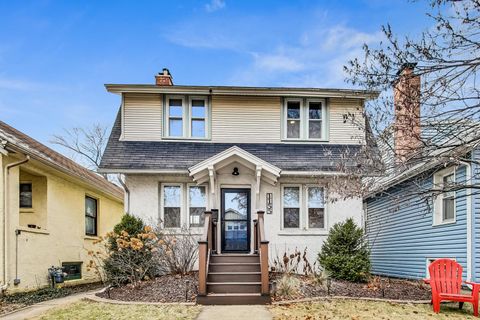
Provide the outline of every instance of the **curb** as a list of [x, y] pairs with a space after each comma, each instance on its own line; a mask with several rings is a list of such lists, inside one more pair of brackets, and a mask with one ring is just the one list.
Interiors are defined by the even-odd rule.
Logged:
[[429, 300], [401, 300], [389, 299], [377, 298], [361, 297], [339, 296], [324, 296], [322, 297], [318, 297], [299, 299], [280, 301], [276, 301], [272, 302], [272, 305], [286, 305], [296, 303], [300, 303], [320, 301], [327, 300], [327, 301], [332, 300], [356, 300], [363, 301], [382, 302], [398, 304], [429, 304], [432, 302]]

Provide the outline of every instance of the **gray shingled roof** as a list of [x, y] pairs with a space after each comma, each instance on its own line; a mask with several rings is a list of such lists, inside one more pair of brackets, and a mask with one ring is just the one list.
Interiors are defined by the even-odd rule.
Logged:
[[205, 143], [161, 141], [118, 141], [121, 133], [120, 111], [116, 119], [105, 151], [100, 166], [100, 170], [115, 170], [122, 171], [122, 169], [135, 170], [184, 170], [206, 159], [235, 145], [256, 156], [284, 170], [301, 171], [333, 171], [338, 169], [340, 157], [351, 159], [355, 158], [362, 148], [358, 145], [310, 144], [286, 144], [234, 143]]

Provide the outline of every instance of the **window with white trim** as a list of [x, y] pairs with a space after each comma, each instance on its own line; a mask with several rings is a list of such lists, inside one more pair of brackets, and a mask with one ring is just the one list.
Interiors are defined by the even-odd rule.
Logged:
[[301, 205], [300, 201], [301, 195], [301, 188], [298, 186], [285, 186], [283, 189], [283, 228], [300, 228], [300, 213]]
[[163, 201], [162, 199], [163, 206], [163, 223], [165, 228], [180, 228], [181, 226], [182, 190], [181, 185], [163, 185]]
[[288, 98], [285, 99], [284, 112], [284, 139], [291, 140], [326, 140], [326, 126], [325, 124], [326, 114], [325, 99], [310, 99]]
[[442, 170], [434, 174], [434, 188], [442, 190], [444, 191], [435, 197], [434, 201], [434, 224], [454, 223], [456, 220], [456, 197], [454, 188], [455, 184], [455, 167], [451, 167]]
[[204, 213], [206, 210], [207, 205], [206, 190], [206, 186], [188, 186], [188, 194], [189, 222], [189, 227], [202, 227], [204, 223]]
[[208, 137], [209, 128], [208, 127], [208, 99], [204, 97], [172, 96], [166, 96], [165, 125], [165, 136], [168, 138], [204, 139]]
[[324, 195], [323, 188], [319, 187], [307, 187], [307, 196], [308, 224], [308, 228], [311, 229], [315, 228], [324, 229], [325, 227], [325, 212]]

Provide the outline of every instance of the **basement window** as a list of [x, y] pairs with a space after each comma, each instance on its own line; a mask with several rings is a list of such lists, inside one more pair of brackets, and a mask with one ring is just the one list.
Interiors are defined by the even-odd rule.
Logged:
[[82, 277], [81, 269], [82, 263], [80, 262], [65, 262], [63, 263], [62, 264], [62, 269], [67, 275], [68, 276], [64, 279], [67, 280], [72, 280], [81, 279]]

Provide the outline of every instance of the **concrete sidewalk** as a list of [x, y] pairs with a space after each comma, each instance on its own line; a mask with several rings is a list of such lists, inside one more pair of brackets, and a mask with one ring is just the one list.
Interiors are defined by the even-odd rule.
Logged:
[[1, 317], [4, 320], [16, 320], [31, 319], [39, 316], [51, 309], [58, 306], [61, 306], [76, 302], [84, 298], [88, 295], [98, 292], [98, 289], [92, 291], [80, 293], [61, 298], [46, 301], [32, 305], [22, 309]]
[[196, 320], [217, 320], [215, 319], [224, 320], [242, 320], [246, 319], [251, 320], [271, 320], [272, 318], [271, 314], [265, 306], [257, 305], [240, 305], [226, 306], [216, 305], [214, 306], [203, 306], [203, 308]]

